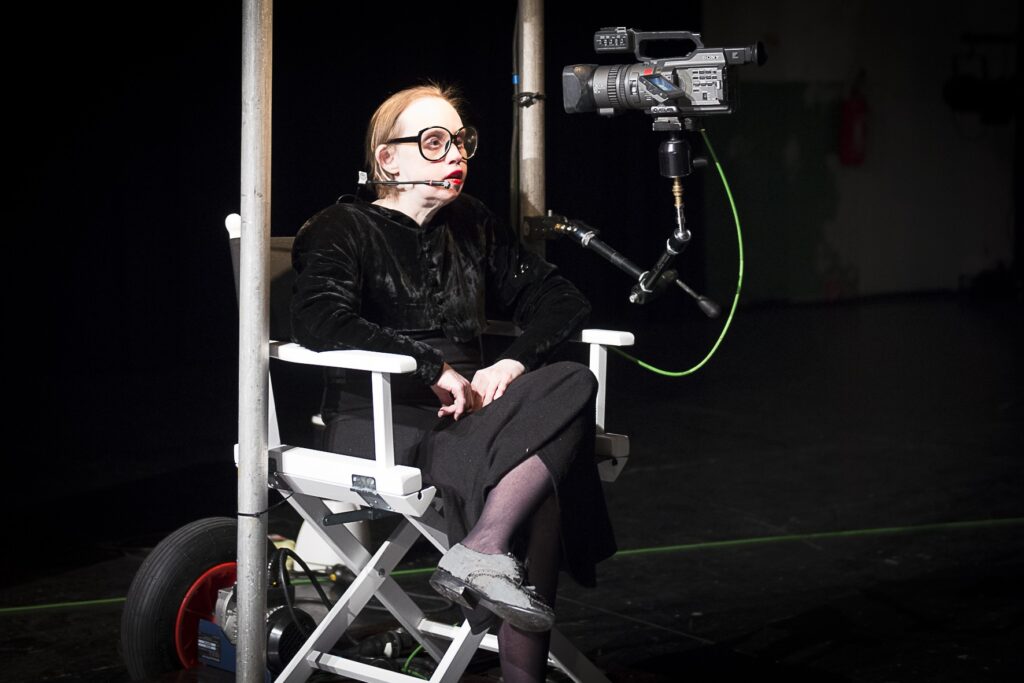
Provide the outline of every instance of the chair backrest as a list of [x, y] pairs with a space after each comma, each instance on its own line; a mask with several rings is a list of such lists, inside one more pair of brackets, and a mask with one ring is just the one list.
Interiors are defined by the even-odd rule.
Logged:
[[[273, 378], [270, 394], [269, 434], [285, 435], [289, 444], [303, 446], [319, 446], [319, 430], [310, 417], [318, 413], [320, 408], [319, 402], [322, 388], [322, 369], [314, 366], [273, 363], [271, 367]], [[291, 253], [294, 237], [271, 237], [268, 276], [270, 280], [269, 319], [269, 335], [271, 340], [288, 342], [291, 338], [290, 315], [290, 302], [295, 275], [292, 268]], [[236, 295], [239, 287], [240, 259], [240, 238], [232, 236], [229, 243], [234, 271]], [[290, 399], [279, 407], [274, 398], [275, 388]]]
[[291, 340], [290, 311], [290, 303], [295, 277], [291, 255], [294, 237], [271, 237], [269, 276], [271, 281], [270, 290], [270, 338], [275, 340], [286, 341]]
[[[270, 295], [269, 307], [270, 307], [269, 335], [272, 340], [287, 341], [291, 340], [290, 312], [290, 302], [295, 276], [292, 266], [291, 253], [294, 237], [271, 237], [269, 263]], [[236, 296], [239, 288], [240, 258], [240, 237], [230, 237], [230, 248], [234, 272]]]

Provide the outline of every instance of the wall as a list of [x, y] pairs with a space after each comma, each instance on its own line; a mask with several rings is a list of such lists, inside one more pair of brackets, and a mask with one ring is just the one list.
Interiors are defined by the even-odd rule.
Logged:
[[[770, 59], [763, 67], [743, 66], [739, 71], [740, 111], [707, 122], [737, 198], [748, 247], [745, 300], [825, 300], [883, 293], [954, 289], [973, 276], [1012, 261], [1014, 211], [1012, 182], [1014, 130], [1010, 81], [959, 90], [972, 104], [989, 105], [999, 121], [988, 121], [976, 112], [955, 112], [944, 102], [944, 89], [959, 55], [963, 74], [980, 74], [980, 60], [969, 58], [964, 34], [990, 34], [1013, 40], [1018, 24], [1018, 3], [1000, 0], [959, 3], [861, 1], [812, 3], [789, 0], [704, 2], [704, 43], [709, 46], [732, 46], [764, 41]], [[709, 245], [709, 276], [719, 289], [730, 285], [735, 273], [735, 242], [719, 187], [707, 180], [708, 230], [717, 233]], [[862, 70], [867, 104], [866, 154], [862, 165], [843, 165], [839, 158], [840, 105]], [[1012, 79], [1016, 57], [1012, 45], [996, 40], [977, 45], [975, 55], [987, 57], [989, 77]]]

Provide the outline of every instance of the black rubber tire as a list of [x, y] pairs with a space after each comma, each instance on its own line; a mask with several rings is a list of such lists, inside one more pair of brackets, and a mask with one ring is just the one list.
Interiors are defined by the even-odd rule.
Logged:
[[122, 656], [132, 680], [141, 680], [183, 668], [175, 648], [175, 626], [178, 610], [189, 588], [207, 570], [220, 564], [236, 561], [237, 519], [224, 517], [199, 519], [175, 531], [160, 542], [142, 564], [129, 589], [121, 619], [121, 644]]

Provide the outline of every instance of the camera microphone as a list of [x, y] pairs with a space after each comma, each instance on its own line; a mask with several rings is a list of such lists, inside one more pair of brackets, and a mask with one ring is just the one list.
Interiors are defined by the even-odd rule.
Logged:
[[369, 180], [368, 176], [366, 172], [360, 171], [358, 174], [358, 185], [379, 185], [386, 186], [409, 185], [414, 185], [418, 184], [436, 187], [442, 187], [449, 190], [452, 186], [451, 180], [422, 180], [400, 181], [381, 181]]

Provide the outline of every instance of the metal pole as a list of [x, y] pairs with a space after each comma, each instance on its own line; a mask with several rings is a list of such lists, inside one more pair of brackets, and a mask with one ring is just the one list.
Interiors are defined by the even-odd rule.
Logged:
[[272, 18], [273, 0], [243, 0], [243, 50], [241, 170], [241, 212], [242, 224], [239, 284], [239, 416], [237, 601], [239, 621], [236, 663], [237, 680], [246, 683], [264, 683], [266, 674], [266, 646], [265, 623], [267, 580], [266, 575], [267, 518], [268, 480], [267, 450], [269, 355], [269, 266], [271, 171]]
[[[520, 221], [529, 216], [544, 215], [546, 206], [545, 189], [545, 171], [544, 100], [538, 99], [532, 105], [521, 109], [519, 181], [520, 192], [519, 203]], [[520, 0], [520, 53], [518, 57], [521, 75], [521, 92], [544, 93], [544, 36], [543, 23], [544, 7], [543, 0]], [[532, 247], [543, 253], [544, 241], [537, 241]], [[515, 226], [520, 232], [523, 226]]]

